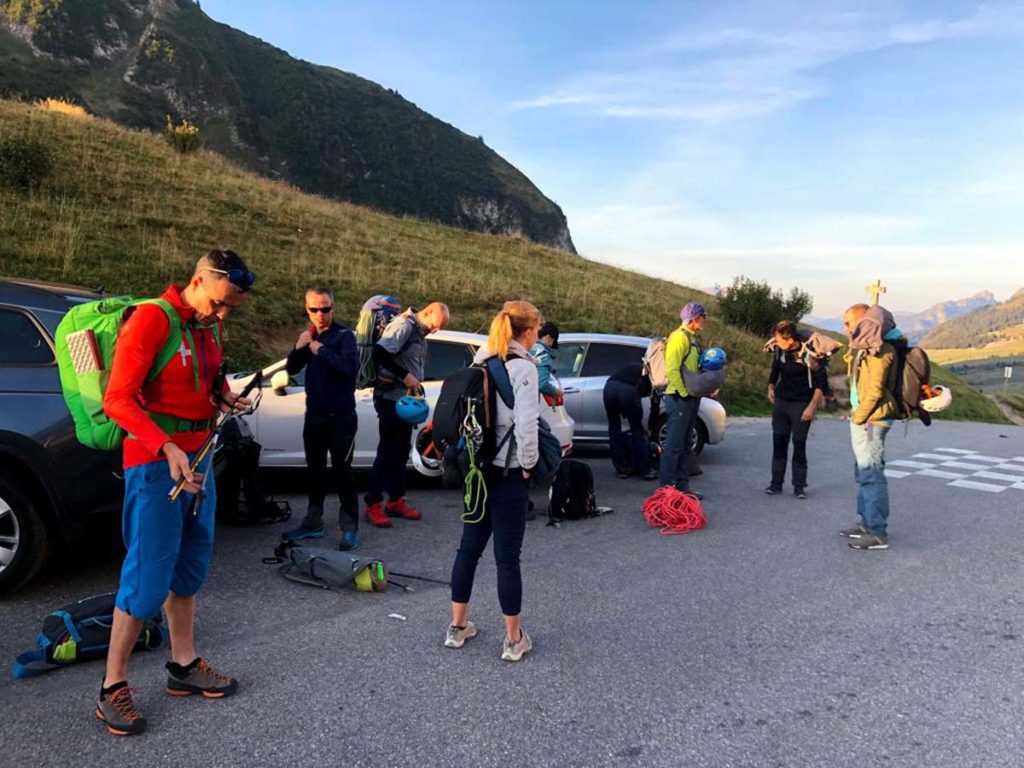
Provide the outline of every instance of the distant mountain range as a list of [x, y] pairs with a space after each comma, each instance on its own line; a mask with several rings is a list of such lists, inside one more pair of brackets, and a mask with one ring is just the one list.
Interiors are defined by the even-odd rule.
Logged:
[[[161, 131], [168, 117], [195, 123], [206, 146], [264, 175], [288, 181], [302, 190], [396, 214], [408, 215], [479, 232], [518, 236], [575, 253], [565, 216], [525, 175], [484, 144], [483, 138], [471, 136], [421, 110], [398, 93], [351, 73], [298, 60], [258, 39], [209, 18], [194, 0], [0, 0], [0, 95], [67, 98], [85, 106], [89, 112], [131, 127]], [[338, 30], [338, 45], [344, 45], [344, 30]]]
[[[918, 342], [932, 329], [953, 319], [998, 304], [992, 292], [985, 290], [966, 298], [938, 303], [920, 312], [908, 312], [894, 311], [893, 314], [898, 326], [911, 341]], [[844, 331], [842, 318], [825, 318], [810, 315], [803, 318], [802, 323], [833, 331]]]
[[931, 349], [954, 349], [977, 348], [1006, 341], [1024, 334], [1024, 287], [1014, 293], [1007, 301], [980, 308], [954, 318], [931, 329], [920, 341], [921, 346]]

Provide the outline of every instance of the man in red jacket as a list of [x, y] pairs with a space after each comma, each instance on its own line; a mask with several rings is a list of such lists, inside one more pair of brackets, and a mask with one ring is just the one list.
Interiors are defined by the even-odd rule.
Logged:
[[[162, 605], [167, 615], [172, 659], [168, 664], [167, 694], [181, 696], [198, 693], [213, 699], [234, 694], [238, 682], [213, 670], [195, 651], [193, 630], [196, 595], [206, 577], [212, 551], [216, 503], [215, 483], [203, 482], [212, 462], [212, 454], [192, 473], [190, 463], [216, 423], [218, 411], [245, 410], [250, 403], [231, 392], [217, 376], [222, 360], [220, 341], [222, 320], [242, 303], [256, 278], [237, 254], [228, 250], [214, 250], [199, 260], [187, 287], [171, 285], [160, 298], [176, 310], [181, 325], [169, 323], [167, 313], [157, 304], [139, 304], [124, 323], [119, 333], [103, 410], [129, 434], [124, 441], [125, 495], [122, 530], [127, 551], [121, 573], [105, 674], [95, 714], [115, 736], [142, 733], [147, 725], [135, 706], [126, 680], [127, 664], [144, 619], [158, 614]], [[150, 375], [156, 358], [171, 334], [181, 335], [179, 354], [155, 376]], [[184, 477], [184, 491], [173, 504], [167, 500], [170, 488]]]

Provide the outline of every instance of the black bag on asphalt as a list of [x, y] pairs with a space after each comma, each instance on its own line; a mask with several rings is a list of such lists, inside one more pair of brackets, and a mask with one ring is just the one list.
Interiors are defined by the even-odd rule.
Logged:
[[549, 493], [549, 505], [548, 514], [550, 523], [566, 520], [582, 519], [596, 516], [598, 513], [594, 488], [593, 474], [589, 464], [576, 460], [567, 459], [561, 461], [555, 474]]
[[[15, 678], [33, 677], [81, 661], [105, 658], [108, 650], [116, 597], [115, 592], [81, 600], [56, 610], [44, 619], [42, 630], [37, 639], [37, 648], [19, 655], [14, 662], [13, 673]], [[135, 650], [160, 648], [166, 640], [166, 632], [159, 614], [153, 618], [144, 620], [143, 627], [135, 646]]]
[[382, 561], [368, 558], [361, 558], [341, 551], [315, 548], [295, 547], [287, 547], [283, 555], [284, 562], [278, 569], [282, 576], [296, 582], [328, 589], [352, 585], [358, 591], [377, 592], [385, 589], [388, 582], [388, 572]]
[[289, 503], [266, 498], [259, 472], [260, 445], [254, 438], [246, 420], [240, 416], [232, 416], [226, 420], [220, 432], [215, 460], [215, 477], [217, 493], [217, 519], [226, 525], [249, 525], [270, 524], [284, 521], [292, 517]]

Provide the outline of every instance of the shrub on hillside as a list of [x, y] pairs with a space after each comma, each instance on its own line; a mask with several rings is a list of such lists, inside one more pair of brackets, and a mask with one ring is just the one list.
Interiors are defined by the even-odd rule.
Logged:
[[186, 120], [176, 126], [168, 115], [164, 135], [165, 140], [179, 153], [188, 154], [197, 151], [202, 145], [198, 127]]
[[741, 275], [735, 278], [730, 286], [718, 291], [718, 299], [723, 319], [730, 324], [761, 336], [769, 335], [779, 320], [790, 320], [797, 322], [813, 308], [813, 300], [808, 294], [794, 287], [785, 296], [781, 290], [773, 289], [764, 281], [759, 282]]
[[75, 117], [88, 117], [88, 112], [81, 106], [65, 99], [55, 98], [48, 98], [37, 101], [37, 106], [45, 111], [55, 112]]
[[18, 190], [29, 190], [37, 188], [52, 171], [54, 163], [54, 150], [49, 142], [41, 138], [24, 133], [16, 136], [0, 136], [0, 185]]

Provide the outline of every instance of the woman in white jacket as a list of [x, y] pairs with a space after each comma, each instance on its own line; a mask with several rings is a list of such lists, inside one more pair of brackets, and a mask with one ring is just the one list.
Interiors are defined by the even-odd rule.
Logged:
[[[537, 340], [540, 318], [537, 308], [527, 301], [510, 301], [505, 303], [491, 323], [487, 345], [479, 351], [474, 362], [479, 363], [495, 355], [505, 361], [515, 396], [513, 410], [497, 397], [495, 440], [505, 446], [484, 470], [488, 494], [482, 521], [464, 523], [461, 542], [452, 569], [452, 620], [445, 637], [445, 647], [461, 648], [466, 640], [476, 636], [476, 629], [467, 616], [477, 562], [493, 532], [498, 594], [506, 628], [501, 659], [518, 662], [532, 647], [532, 642], [520, 624], [522, 593], [520, 558], [528, 505], [528, 479], [538, 460], [538, 425], [539, 410], [538, 371], [528, 352]], [[505, 440], [508, 430], [513, 430], [512, 441]]]

